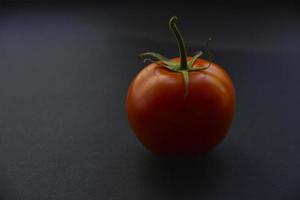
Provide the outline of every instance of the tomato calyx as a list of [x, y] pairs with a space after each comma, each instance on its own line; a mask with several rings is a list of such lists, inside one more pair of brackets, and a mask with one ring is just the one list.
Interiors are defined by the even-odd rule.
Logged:
[[[169, 20], [169, 24], [170, 32], [171, 30], [174, 34], [176, 38], [179, 50], [180, 58], [180, 63], [177, 62], [169, 59], [160, 54], [153, 52], [147, 52], [140, 54], [140, 57], [149, 57], [144, 59], [144, 62], [149, 61], [153, 63], [155, 63], [170, 70], [174, 72], [182, 73], [185, 89], [185, 96], [189, 95], [188, 94], [189, 78], [189, 72], [192, 71], [199, 71], [204, 70], [209, 68], [212, 62], [211, 61], [211, 57], [209, 51], [208, 51], [210, 63], [206, 66], [195, 66], [195, 63], [198, 58], [202, 56], [203, 52], [201, 51], [197, 52], [189, 61], [187, 58], [187, 53], [184, 41], [182, 35], [179, 30], [176, 24], [176, 23], [178, 19], [175, 15]], [[210, 42], [211, 38], [209, 38]]]

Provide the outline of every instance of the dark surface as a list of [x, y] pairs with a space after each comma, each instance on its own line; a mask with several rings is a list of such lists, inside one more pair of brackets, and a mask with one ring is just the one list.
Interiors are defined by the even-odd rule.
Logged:
[[[160, 200], [171, 199], [234, 200], [273, 199], [296, 200], [300, 199], [300, 155], [299, 112], [300, 95], [299, 91], [300, 77], [299, 53], [300, 45], [300, 23], [297, 6], [239, 6], [193, 5], [186, 7], [166, 7], [116, 5], [38, 6], [30, 5], [24, 6], [2, 7], [0, 15], [0, 200], [44, 200], [53, 199], [57, 200], [152, 199]], [[137, 54], [151, 49], [172, 57], [177, 55], [177, 48], [173, 37], [168, 31], [167, 23], [170, 16], [175, 14], [180, 17], [179, 25], [186, 39], [189, 51], [194, 52], [202, 49], [209, 35], [215, 39], [212, 45], [215, 62], [223, 66], [232, 77], [237, 91], [237, 109], [234, 122], [229, 135], [215, 151], [202, 158], [186, 161], [168, 160], [156, 157], [144, 149], [134, 136], [126, 121], [125, 104], [126, 90], [134, 75], [144, 66]]]

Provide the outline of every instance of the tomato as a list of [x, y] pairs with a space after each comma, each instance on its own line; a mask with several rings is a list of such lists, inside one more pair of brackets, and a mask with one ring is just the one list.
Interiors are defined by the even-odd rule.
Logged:
[[[139, 72], [129, 86], [126, 102], [126, 107], [129, 123], [137, 137], [146, 148], [159, 155], [168, 156], [192, 156], [205, 154], [219, 144], [227, 134], [233, 118], [235, 107], [235, 90], [232, 82], [228, 74], [218, 65], [206, 60], [202, 59], [197, 55], [193, 58], [189, 57], [185, 57], [185, 48], [182, 41], [178, 41], [181, 57], [170, 59], [163, 58], [157, 54], [147, 53], [160, 60], [147, 66]], [[176, 18], [172, 17], [170, 21], [170, 27], [174, 29], [175, 34], [178, 40], [182, 40], [181, 35], [175, 24]], [[185, 69], [182, 66], [182, 60], [186, 63]]]

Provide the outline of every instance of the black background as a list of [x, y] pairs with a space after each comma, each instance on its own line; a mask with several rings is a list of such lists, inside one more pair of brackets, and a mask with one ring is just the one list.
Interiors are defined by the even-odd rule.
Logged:
[[[299, 64], [300, 30], [299, 6], [294, 3], [277, 4], [265, 3], [234, 3], [216, 2], [209, 4], [184, 3], [178, 4], [174, 3], [162, 4], [158, 2], [124, 3], [101, 3], [45, 4], [41, 3], [5, 4], [0, 8], [0, 200], [42, 200], [147, 199], [179, 199], [228, 200], [276, 199], [295, 200], [300, 199], [300, 168], [299, 101], [300, 68]], [[144, 149], [134, 136], [127, 123], [125, 109], [125, 99], [128, 85], [134, 76], [144, 65], [137, 55], [142, 52], [152, 50], [170, 57], [177, 57], [177, 47], [173, 36], [168, 30], [168, 20], [173, 14], [179, 17], [178, 25], [182, 31], [190, 53], [203, 49], [208, 37], [213, 37], [212, 49], [214, 62], [223, 66], [232, 77], [237, 93], [237, 107], [234, 121], [229, 135], [217, 149], [208, 155], [194, 160], [171, 160], [159, 158]]]

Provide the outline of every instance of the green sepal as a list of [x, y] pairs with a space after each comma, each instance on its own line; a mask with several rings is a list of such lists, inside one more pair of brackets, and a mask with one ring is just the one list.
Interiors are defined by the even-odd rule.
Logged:
[[188, 92], [189, 86], [189, 75], [188, 71], [184, 70], [181, 70], [183, 71], [179, 71], [182, 73], [184, 82], [184, 86], [185, 90], [184, 88], [185, 93], [184, 96], [186, 97], [187, 96], [189, 91]]
[[[181, 34], [176, 24], [178, 18], [176, 16], [172, 16], [169, 22], [169, 27], [170, 29], [174, 34], [176, 38], [179, 50], [180, 56], [180, 62], [176, 62], [169, 59], [157, 53], [151, 52], [147, 52], [140, 54], [140, 57], [146, 57], [143, 62], [148, 61], [149, 61], [157, 64], [170, 70], [174, 72], [181, 73], [183, 78], [184, 83], [185, 97], [188, 95], [189, 91], [188, 92], [189, 86], [189, 72], [194, 71], [199, 71], [204, 70], [210, 67], [212, 63], [211, 54], [208, 47], [208, 43], [207, 42], [207, 47], [209, 59], [210, 63], [206, 66], [199, 66], [195, 65], [195, 63], [199, 57], [204, 53], [200, 51], [200, 52], [196, 53], [188, 62], [187, 59], [187, 53], [185, 45]], [[209, 38], [210, 42], [211, 38]]]
[[178, 70], [180, 67], [180, 63], [179, 63], [172, 61], [169, 59], [165, 57], [160, 54], [152, 52], [146, 52], [141, 54], [140, 53], [140, 57], [144, 57], [149, 56], [155, 59], [156, 60], [148, 59], [148, 58], [144, 60], [150, 60], [150, 61], [155, 63], [160, 64], [160, 62], [164, 64], [162, 66], [167, 68], [173, 71], [178, 71]]
[[188, 61], [188, 67], [190, 70], [193, 66], [193, 65], [197, 59], [198, 58], [201, 56], [202, 56], [203, 52], [201, 51], [198, 52], [193, 56], [191, 60]]

